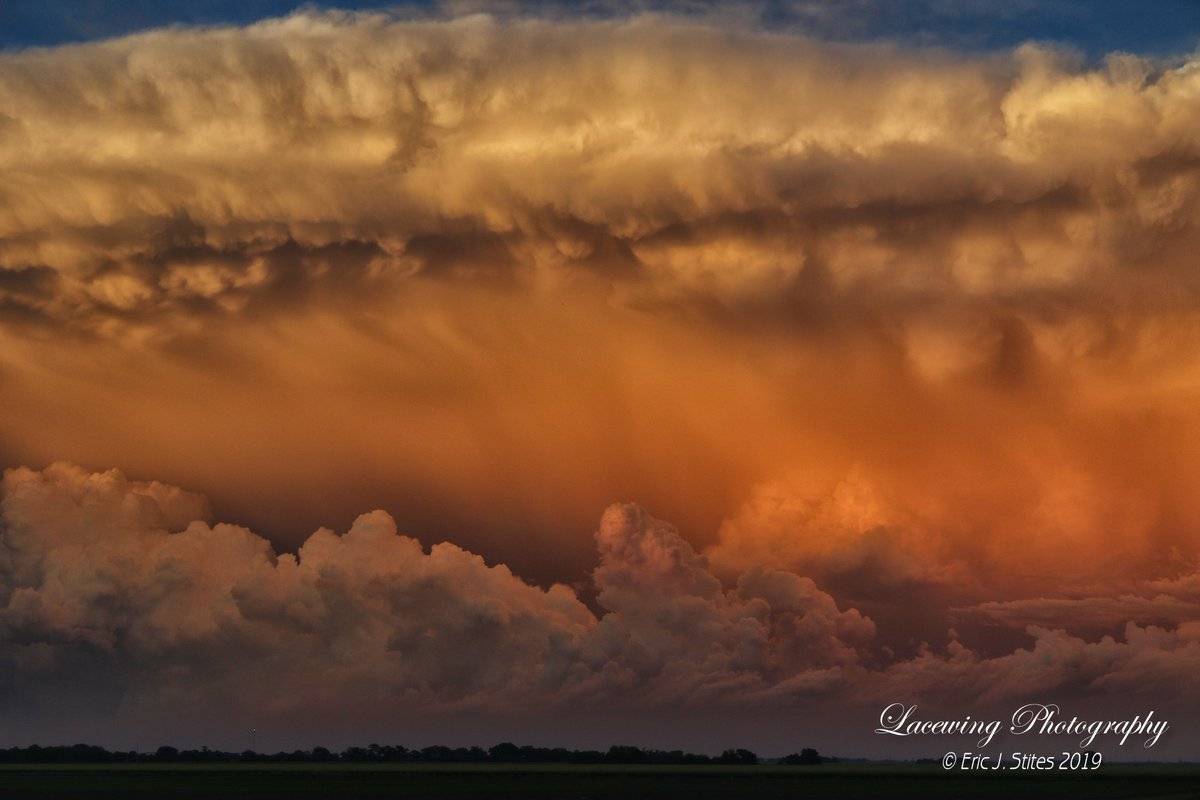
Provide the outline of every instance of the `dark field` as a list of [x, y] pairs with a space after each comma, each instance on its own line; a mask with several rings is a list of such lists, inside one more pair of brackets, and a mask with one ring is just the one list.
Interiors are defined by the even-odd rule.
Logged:
[[502, 765], [232, 765], [0, 765], [0, 796], [1, 800], [97, 798], [338, 798], [344, 800], [387, 798], [540, 798], [560, 800], [661, 798], [837, 798], [841, 800], [887, 798], [1058, 798], [1200, 798], [1200, 766], [1146, 766], [1106, 765], [1093, 774], [1011, 775], [946, 774], [940, 767], [868, 765], [815, 767]]

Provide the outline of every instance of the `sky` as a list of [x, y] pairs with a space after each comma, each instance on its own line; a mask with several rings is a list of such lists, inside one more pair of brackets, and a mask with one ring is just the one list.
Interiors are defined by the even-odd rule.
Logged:
[[848, 755], [928, 755], [918, 742], [882, 741], [872, 733], [882, 707], [903, 700], [943, 714], [1006, 714], [1025, 701], [1053, 702], [1091, 718], [1147, 711], [1177, 721], [1153, 755], [1200, 757], [1200, 626], [1200, 404], [1200, 286], [1193, 257], [1200, 242], [1200, 28], [1191, 3], [1136, 14], [1131, 4], [1012, 4], [849, 2], [667, 7], [463, 6], [358, 11], [248, 4], [133, 4], [114, 14], [79, 4], [6, 4], [0, 32], [0, 511], [0, 698], [15, 724], [0, 727], [0, 745], [86, 741], [113, 746], [238, 746], [254, 726], [264, 747], [513, 742], [604, 747], [615, 742], [716, 752], [732, 745], [777, 755], [807, 746]]
[[757, 22], [763, 27], [843, 41], [892, 40], [973, 50], [1010, 48], [1029, 41], [1056, 43], [1098, 58], [1115, 51], [1172, 56], [1195, 50], [1200, 11], [1194, 0], [1156, 0], [1150, 4], [1128, 0], [892, 0], [772, 0], [729, 3], [703, 0], [620, 2], [616, 0], [586, 0], [572, 4], [550, 0], [440, 3], [413, 0], [409, 2], [297, 3], [284, 0], [203, 0], [155, 2], [147, 0], [107, 3], [90, 0], [7, 0], [0, 14], [0, 47], [9, 49], [54, 45], [115, 37], [166, 26], [243, 25], [304, 10], [392, 11], [409, 17], [427, 15], [451, 16], [478, 11], [508, 15], [531, 15], [601, 19], [622, 17], [637, 12], [670, 13], [698, 18], [731, 14]]

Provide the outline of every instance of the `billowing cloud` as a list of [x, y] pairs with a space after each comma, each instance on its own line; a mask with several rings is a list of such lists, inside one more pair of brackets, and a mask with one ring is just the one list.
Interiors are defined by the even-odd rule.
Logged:
[[734, 591], [726, 591], [704, 562], [670, 525], [654, 519], [638, 506], [613, 506], [604, 515], [597, 536], [601, 561], [593, 574], [598, 591], [597, 604], [608, 612], [601, 618], [596, 637], [607, 652], [605, 668], [625, 671], [626, 691], [654, 703], [674, 703], [696, 698], [719, 700], [730, 691], [746, 700], [785, 694], [790, 683], [811, 680], [815, 670], [858, 663], [860, 648], [871, 643], [875, 625], [855, 610], [841, 612], [832, 598], [818, 589], [810, 579], [788, 572], [756, 568], [740, 576]]
[[[129, 686], [170, 692], [219, 690], [239, 695], [268, 677], [279, 684], [278, 698], [324, 691], [324, 681], [434, 700], [448, 696], [459, 701], [481, 694], [500, 697], [520, 683], [553, 685], [569, 673], [581, 637], [595, 624], [590, 612], [561, 584], [544, 591], [523, 583], [502, 566], [489, 567], [479, 557], [446, 543], [425, 552], [417, 541], [397, 535], [393, 520], [381, 511], [361, 516], [343, 537], [321, 529], [295, 554], [275, 555], [269, 543], [242, 527], [189, 520], [198, 498], [157, 484], [132, 483], [115, 471], [93, 475], [62, 464], [40, 473], [20, 469], [6, 474], [3, 493], [3, 537], [7, 558], [0, 582], [0, 622], [19, 694], [43, 671], [73, 670], [77, 659], [116, 662]], [[487, 658], [463, 659], [471, 647], [487, 653]]]
[[754, 570], [727, 591], [674, 529], [635, 506], [612, 506], [597, 532], [601, 560], [594, 573], [598, 617], [561, 583], [542, 590], [448, 542], [425, 549], [414, 539], [398, 534], [393, 519], [381, 510], [360, 516], [344, 536], [319, 529], [293, 554], [276, 555], [269, 543], [242, 527], [190, 519], [203, 508], [202, 498], [161, 484], [130, 481], [116, 471], [94, 474], [63, 464], [40, 472], [20, 468], [6, 473], [0, 505], [5, 559], [0, 570], [0, 631], [10, 678], [6, 693], [36, 700], [40, 681], [78, 668], [79, 660], [116, 664], [128, 702], [202, 702], [213, 693], [242, 704], [251, 688], [272, 706], [377, 703], [403, 707], [499, 707], [623, 698], [645, 707], [733, 701], [784, 691], [788, 683], [832, 667], [855, 664], [874, 636], [873, 624], [854, 610], [843, 611], [809, 580], [787, 572]]
[[[944, 655], [925, 648], [912, 659], [896, 659], [874, 649], [875, 625], [856, 610], [843, 610], [811, 580], [791, 572], [756, 566], [727, 589], [675, 529], [634, 505], [614, 505], [605, 512], [596, 535], [595, 613], [566, 585], [538, 588], [448, 542], [425, 549], [417, 540], [398, 534], [392, 518], [381, 510], [360, 516], [344, 536], [320, 529], [294, 554], [276, 554], [268, 542], [242, 527], [188, 519], [204, 510], [203, 498], [162, 484], [131, 481], [118, 472], [92, 473], [62, 463], [43, 471], [9, 470], [0, 497], [0, 631], [3, 692], [20, 712], [58, 701], [83, 686], [91, 693], [89, 714], [201, 714], [216, 701], [272, 720], [300, 714], [323, 720], [338, 714], [619, 706], [635, 714], [661, 709], [843, 701], [859, 703], [898, 692], [915, 699], [955, 697], [976, 704], [1062, 691], [1119, 692], [1139, 683], [1157, 694], [1187, 685], [1200, 651], [1193, 622], [1171, 629], [1128, 627], [1125, 640], [1087, 641], [1060, 631], [1032, 628], [1035, 644], [1008, 655], [985, 659], [953, 640]], [[111, 707], [96, 703], [95, 696], [111, 696]]]

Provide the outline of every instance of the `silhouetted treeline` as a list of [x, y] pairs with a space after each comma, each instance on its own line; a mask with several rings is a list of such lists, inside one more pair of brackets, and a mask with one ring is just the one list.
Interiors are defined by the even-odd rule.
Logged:
[[[745, 749], [730, 749], [717, 756], [684, 752], [679, 750], [665, 751], [628, 746], [612, 746], [607, 751], [521, 746], [506, 742], [486, 749], [479, 747], [451, 747], [436, 745], [420, 749], [374, 744], [363, 747], [350, 747], [338, 753], [322, 747], [270, 754], [251, 751], [229, 752], [207, 749], [180, 750], [169, 746], [160, 747], [152, 753], [129, 751], [110, 751], [101, 747], [83, 744], [44, 747], [36, 745], [23, 748], [0, 749], [0, 763], [215, 763], [238, 762], [269, 763], [315, 763], [334, 762], [357, 763], [496, 763], [649, 764], [728, 764], [751, 765], [761, 763], [757, 754]], [[806, 765], [828, 761], [810, 747], [771, 763]]]

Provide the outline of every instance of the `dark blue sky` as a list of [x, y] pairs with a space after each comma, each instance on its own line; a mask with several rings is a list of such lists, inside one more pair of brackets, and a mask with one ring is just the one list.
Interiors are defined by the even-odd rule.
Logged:
[[[906, 0], [767, 0], [752, 4], [767, 27], [802, 30], [822, 38], [845, 40], [897, 39], [972, 50], [1005, 48], [1031, 39], [1069, 44], [1092, 56], [1116, 50], [1149, 54], [1183, 54], [1195, 51], [1200, 43], [1200, 0]], [[0, 0], [0, 48], [14, 48], [102, 38], [169, 24], [243, 23], [288, 13], [301, 5], [293, 0], [127, 0], [121, 3], [98, 0]], [[704, 10], [722, 3], [697, 0], [675, 3], [659, 0], [622, 3], [617, 0], [587, 0], [577, 3], [536, 0], [521, 4], [533, 10], [601, 16], [637, 8]], [[370, 9], [398, 7], [421, 13], [433, 4], [419, 0], [400, 4], [392, 0], [315, 4], [319, 7]]]

